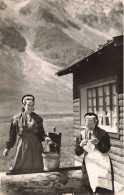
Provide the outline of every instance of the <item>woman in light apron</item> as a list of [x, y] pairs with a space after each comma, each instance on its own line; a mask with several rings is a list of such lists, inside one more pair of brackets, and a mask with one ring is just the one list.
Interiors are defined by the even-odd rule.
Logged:
[[[76, 143], [75, 151], [76, 155], [81, 156], [84, 152], [83, 167], [84, 165], [83, 170], [85, 170], [86, 169], [89, 181], [90, 186], [92, 190], [93, 194], [101, 194], [99, 195], [106, 194], [113, 194], [113, 193], [112, 170], [110, 157], [109, 156], [107, 152], [110, 150], [111, 144], [110, 146], [110, 141], [108, 133], [104, 130], [100, 129], [98, 126], [98, 118], [96, 114], [92, 113], [86, 113], [84, 117], [85, 118], [86, 128], [80, 132], [81, 133], [77, 136]], [[85, 177], [85, 175], [82, 176]]]

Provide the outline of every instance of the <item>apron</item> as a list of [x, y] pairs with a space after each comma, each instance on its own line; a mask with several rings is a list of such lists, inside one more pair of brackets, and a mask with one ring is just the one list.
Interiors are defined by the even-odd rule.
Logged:
[[[84, 166], [86, 167], [87, 173], [89, 180], [90, 186], [93, 192], [95, 192], [97, 187], [105, 188], [109, 190], [113, 190], [112, 177], [110, 157], [109, 156], [107, 153], [102, 153], [97, 149], [95, 148], [94, 144], [93, 144], [89, 141], [87, 145], [83, 147], [86, 152], [84, 156]], [[86, 137], [86, 132], [82, 134], [82, 139], [85, 139]]]
[[112, 178], [111, 167], [110, 159], [107, 153], [102, 153], [98, 150], [94, 150], [93, 152], [88, 153], [85, 157], [85, 163], [87, 171], [87, 172], [89, 179], [90, 185], [94, 193], [96, 191], [96, 187], [98, 187], [105, 188], [109, 190], [113, 190], [112, 182]]

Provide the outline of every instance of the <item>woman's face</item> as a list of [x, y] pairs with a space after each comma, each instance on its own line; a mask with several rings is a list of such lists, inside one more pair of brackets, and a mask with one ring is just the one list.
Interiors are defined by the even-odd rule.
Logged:
[[94, 116], [86, 116], [85, 121], [86, 127], [93, 130], [94, 129], [96, 124], [95, 120], [96, 120]]
[[30, 100], [26, 100], [26, 104], [24, 105], [25, 111], [27, 114], [31, 114], [33, 112], [34, 108], [34, 101]]

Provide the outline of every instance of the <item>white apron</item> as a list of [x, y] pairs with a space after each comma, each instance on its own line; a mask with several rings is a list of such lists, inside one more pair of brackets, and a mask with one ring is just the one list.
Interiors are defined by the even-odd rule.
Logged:
[[88, 153], [85, 157], [85, 163], [87, 171], [87, 172], [89, 179], [90, 185], [94, 193], [96, 191], [96, 187], [106, 188], [106, 189], [110, 190], [114, 189], [112, 187], [112, 180], [111, 165], [109, 155], [106, 153], [102, 153], [97, 149], [95, 149], [95, 147], [90, 141], [84, 148]]

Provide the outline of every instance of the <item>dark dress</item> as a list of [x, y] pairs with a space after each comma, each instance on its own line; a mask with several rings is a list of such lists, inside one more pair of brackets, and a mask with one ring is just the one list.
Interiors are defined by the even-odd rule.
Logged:
[[13, 172], [37, 172], [43, 170], [43, 162], [42, 155], [43, 149], [41, 141], [44, 141], [46, 136], [44, 131], [43, 124], [43, 120], [40, 116], [33, 112], [31, 114], [31, 120], [29, 123], [25, 112], [23, 112], [13, 117], [11, 121], [10, 133], [9, 134], [9, 139], [6, 143], [6, 147], [7, 149], [11, 149], [15, 144], [17, 138], [17, 146], [15, 158], [14, 163], [14, 165], [11, 170]]

